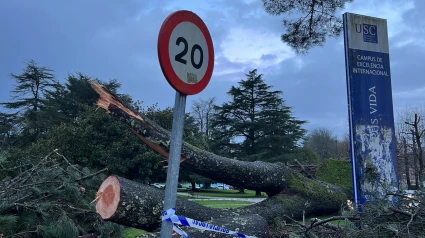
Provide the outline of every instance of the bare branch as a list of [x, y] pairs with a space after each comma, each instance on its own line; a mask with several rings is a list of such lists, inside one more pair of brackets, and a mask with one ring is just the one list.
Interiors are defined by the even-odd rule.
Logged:
[[391, 193], [387, 193], [386, 196], [395, 196], [405, 198], [410, 200], [414, 200], [415, 201], [420, 202], [420, 200], [414, 197], [410, 197], [406, 195], [398, 194]]
[[61, 154], [57, 152], [59, 150], [57, 149], [56, 148], [54, 152], [65, 160], [68, 165], [70, 165], [70, 166], [81, 174], [86, 175], [85, 173], [81, 171], [72, 164], [66, 159], [66, 157]]
[[92, 174], [87, 175], [73, 181], [77, 181], [75, 182], [79, 181], [93, 177], [101, 173], [108, 171], [108, 168], [104, 168], [104, 169], [98, 171]]
[[407, 212], [393, 207], [391, 207], [388, 209], [394, 212], [402, 214], [408, 216], [412, 216], [412, 213]]
[[323, 220], [321, 220], [317, 218], [313, 218], [312, 221], [311, 225], [307, 228], [306, 232], [311, 229], [317, 226], [324, 225], [326, 225], [323, 227], [337, 231], [341, 230], [342, 229], [338, 226], [331, 224], [326, 224], [329, 222], [336, 220], [347, 220], [345, 219], [352, 220], [360, 220], [360, 218], [356, 217], [335, 216], [334, 216]]
[[409, 227], [412, 222], [414, 218], [421, 209], [422, 211], [422, 208], [418, 208], [411, 216], [411, 217], [408, 223], [407, 224], [407, 229], [409, 237], [410, 237], [410, 231]]

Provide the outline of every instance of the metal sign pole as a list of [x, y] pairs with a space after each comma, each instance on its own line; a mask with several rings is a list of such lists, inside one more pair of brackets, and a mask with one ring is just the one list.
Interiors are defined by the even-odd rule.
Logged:
[[[183, 136], [184, 123], [185, 115], [186, 99], [186, 95], [179, 93], [181, 92], [176, 91], [175, 104], [173, 114], [173, 119], [171, 139], [170, 146], [170, 154], [168, 164], [166, 183], [165, 192], [164, 207], [164, 211], [175, 207], [176, 203], [177, 191], [181, 153]], [[173, 223], [165, 221], [162, 221], [161, 231], [160, 236], [162, 238], [170, 238], [172, 233], [173, 227]]]
[[[184, 125], [186, 100], [186, 95], [194, 95], [200, 93], [208, 84], [212, 76], [214, 65], [214, 49], [212, 39], [207, 27], [200, 17], [191, 11], [181, 10], [171, 14], [166, 18], [161, 27], [158, 38], [158, 57], [160, 65], [165, 77], [170, 84], [176, 91], [175, 104], [173, 114], [173, 121], [166, 184], [163, 212], [175, 208], [176, 204], [177, 191]], [[166, 221], [162, 221], [160, 237], [165, 238], [171, 237], [174, 223]], [[187, 54], [189, 50], [191, 53]]]

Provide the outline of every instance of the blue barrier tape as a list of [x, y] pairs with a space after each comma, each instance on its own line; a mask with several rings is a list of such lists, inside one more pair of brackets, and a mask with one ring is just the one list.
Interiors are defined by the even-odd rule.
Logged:
[[188, 234], [187, 236], [187, 233], [180, 228], [180, 227], [175, 224], [173, 224], [173, 230], [185, 238], [190, 238]]
[[180, 225], [197, 228], [198, 229], [207, 230], [222, 233], [244, 238], [257, 238], [254, 236], [248, 236], [238, 232], [228, 230], [228, 229], [216, 226], [212, 224], [207, 223], [184, 217], [175, 215], [175, 208], [171, 208], [173, 209], [167, 209], [169, 210], [163, 212], [162, 219], [164, 221], [172, 222], [174, 224], [173, 226], [173, 230], [182, 236], [186, 238], [191, 238], [177, 225]]

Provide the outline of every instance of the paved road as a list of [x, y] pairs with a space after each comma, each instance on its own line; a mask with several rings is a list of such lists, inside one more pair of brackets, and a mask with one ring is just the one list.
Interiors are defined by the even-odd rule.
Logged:
[[247, 201], [255, 203], [260, 202], [266, 199], [267, 198], [230, 198], [216, 197], [202, 196], [196, 195], [192, 195], [185, 193], [179, 192], [176, 194], [189, 197], [188, 200], [228, 200], [243, 201]]

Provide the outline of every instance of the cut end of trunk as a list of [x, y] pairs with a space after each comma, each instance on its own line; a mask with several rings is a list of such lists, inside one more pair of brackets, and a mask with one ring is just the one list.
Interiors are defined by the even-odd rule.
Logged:
[[101, 215], [102, 219], [109, 219], [114, 215], [117, 210], [120, 200], [121, 191], [120, 186], [120, 182], [116, 176], [110, 176], [102, 183], [97, 193], [96, 204], [96, 211]]

